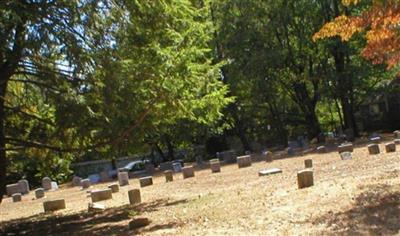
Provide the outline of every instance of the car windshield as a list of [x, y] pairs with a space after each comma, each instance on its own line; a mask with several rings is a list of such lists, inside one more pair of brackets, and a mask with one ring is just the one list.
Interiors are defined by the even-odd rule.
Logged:
[[141, 161], [133, 161], [135, 162], [131, 162], [124, 167], [125, 168], [129, 170], [135, 171], [136, 170], [142, 170], [144, 167], [144, 163]]

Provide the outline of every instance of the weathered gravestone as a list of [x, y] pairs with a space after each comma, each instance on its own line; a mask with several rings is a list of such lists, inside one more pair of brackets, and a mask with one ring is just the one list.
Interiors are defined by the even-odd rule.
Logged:
[[17, 193], [21, 193], [22, 191], [21, 192], [21, 187], [19, 183], [14, 183], [16, 184], [12, 184], [6, 185], [6, 190], [7, 196], [11, 197], [13, 194]]
[[241, 156], [237, 157], [237, 161], [238, 165], [239, 168], [243, 168], [251, 166], [252, 162], [251, 157], [250, 155], [245, 155], [247, 156]]
[[42, 187], [45, 191], [53, 189], [52, 188], [52, 182], [50, 178], [46, 177], [45, 176], [42, 180]]
[[35, 190], [35, 195], [36, 199], [39, 199], [44, 197], [45, 196], [45, 192], [43, 188], [39, 188]]
[[297, 173], [297, 177], [298, 187], [300, 189], [310, 187], [314, 185], [313, 174], [313, 170], [311, 169], [307, 169], [305, 170], [300, 171]]
[[312, 168], [313, 166], [312, 159], [306, 159], [305, 161], [304, 159], [305, 167], [306, 168]]
[[139, 177], [140, 187], [144, 187], [148, 186], [153, 185], [153, 183], [152, 176], [149, 176], [140, 178]]
[[264, 151], [263, 154], [264, 158], [265, 156], [265, 161], [268, 162], [272, 162], [273, 160], [273, 153], [270, 151]]
[[220, 162], [218, 159], [214, 159], [210, 160], [210, 168], [212, 173], [217, 173], [221, 171]]
[[400, 144], [400, 139], [395, 139], [394, 142], [397, 146], [398, 145]]
[[166, 170], [165, 172], [164, 170], [164, 174], [165, 176], [166, 182], [172, 182], [173, 180], [173, 171], [171, 170]]
[[271, 169], [260, 170], [259, 172], [259, 176], [265, 176], [275, 174], [282, 173], [282, 170], [277, 168], [273, 168]]
[[138, 189], [134, 189], [129, 191], [128, 190], [129, 201], [131, 205], [137, 204], [141, 203], [141, 199], [140, 190]]
[[112, 185], [108, 185], [108, 187], [111, 191], [113, 193], [119, 192], [119, 185], [117, 184], [110, 184]]
[[353, 152], [353, 144], [351, 143], [344, 143], [339, 146], [338, 147], [338, 151], [339, 153], [346, 152]]
[[50, 212], [59, 210], [67, 208], [66, 207], [65, 200], [63, 199], [58, 199], [54, 200], [51, 200], [43, 202], [44, 212]]
[[370, 155], [375, 155], [380, 153], [379, 145], [377, 144], [372, 144], [368, 145], [368, 150]]
[[128, 172], [118, 172], [118, 177], [119, 185], [122, 186], [129, 185], [129, 176]]
[[83, 179], [81, 182], [82, 189], [86, 189], [90, 187], [91, 185], [90, 179]]
[[351, 160], [352, 158], [352, 153], [350, 152], [341, 152], [340, 155], [342, 160]]
[[22, 194], [20, 193], [14, 193], [13, 195], [12, 193], [12, 198], [13, 202], [20, 202], [22, 199]]
[[74, 186], [81, 186], [81, 184], [82, 178], [78, 177], [79, 176], [74, 176], [72, 180], [73, 187]]
[[186, 166], [182, 168], [183, 179], [194, 177], [195, 175], [193, 166]]
[[320, 153], [326, 153], [326, 147], [324, 146], [320, 146], [318, 147], [317, 148], [317, 152]]
[[111, 189], [107, 189], [103, 190], [95, 190], [91, 192], [91, 198], [92, 202], [96, 202], [101, 201], [112, 199], [112, 193]]
[[394, 142], [390, 143], [385, 144], [385, 148], [387, 153], [396, 152], [396, 146]]
[[23, 179], [19, 181], [18, 182], [19, 186], [20, 184], [20, 190], [22, 194], [28, 194], [30, 190], [29, 186], [29, 182], [27, 180]]
[[53, 181], [51, 183], [51, 190], [58, 190], [58, 186], [57, 182]]

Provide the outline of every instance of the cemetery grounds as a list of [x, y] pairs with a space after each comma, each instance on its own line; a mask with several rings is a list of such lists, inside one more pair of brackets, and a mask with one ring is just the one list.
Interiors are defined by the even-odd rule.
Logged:
[[[12, 203], [11, 198], [5, 198], [0, 206], [0, 235], [152, 235], [400, 235], [400, 160], [399, 151], [395, 153], [385, 153], [383, 144], [380, 144], [381, 155], [369, 156], [365, 142], [359, 141], [356, 145], [352, 160], [342, 161], [335, 149], [323, 154], [313, 153], [291, 157], [282, 156], [273, 162], [257, 161], [250, 167], [239, 169], [236, 164], [223, 165], [220, 173], [212, 174], [208, 166], [197, 166], [194, 178], [183, 179], [181, 173], [174, 174], [174, 181], [167, 183], [161, 173], [153, 177], [154, 185], [141, 188], [137, 179], [131, 179], [129, 186], [121, 187], [119, 193], [113, 193], [113, 199], [102, 202], [107, 209], [100, 212], [88, 212], [88, 204], [91, 200], [86, 192], [77, 187], [61, 186], [60, 190], [46, 193], [46, 198], [35, 200], [33, 190], [28, 196], [24, 195], [22, 202]], [[296, 173], [304, 168], [304, 159], [313, 159], [314, 187], [298, 190], [297, 185]], [[48, 214], [43, 213], [42, 201], [65, 197], [67, 209]], [[135, 217], [146, 217], [151, 221], [148, 226], [134, 230], [129, 230], [128, 222]], [[140, 188], [142, 203], [134, 206], [129, 205], [127, 191], [133, 188]], [[283, 174], [259, 177], [258, 171], [267, 168], [282, 168]], [[92, 186], [91, 189], [105, 189], [110, 182]], [[276, 152], [274, 158], [280, 157]]]

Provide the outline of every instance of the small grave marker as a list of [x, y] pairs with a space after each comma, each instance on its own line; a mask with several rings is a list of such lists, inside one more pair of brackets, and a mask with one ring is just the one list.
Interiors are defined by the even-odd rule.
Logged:
[[166, 170], [165, 172], [164, 170], [164, 174], [165, 176], [166, 182], [172, 182], [173, 180], [173, 171], [171, 170]]
[[341, 154], [340, 152], [341, 159], [344, 160], [351, 160], [352, 158], [352, 153], [350, 152], [342, 152]]
[[12, 198], [13, 202], [20, 202], [22, 199], [22, 194], [20, 193], [14, 193], [13, 195], [12, 193]]
[[39, 188], [35, 190], [35, 195], [36, 199], [39, 199], [44, 197], [45, 196], [45, 192], [43, 188]]
[[153, 183], [152, 176], [149, 176], [140, 178], [139, 177], [140, 187], [144, 187], [148, 186], [153, 185]]
[[377, 144], [372, 144], [368, 145], [368, 150], [370, 155], [376, 155], [380, 153], [379, 145]]
[[219, 159], [214, 159], [210, 160], [210, 168], [212, 173], [216, 173], [221, 172], [220, 162]]
[[300, 171], [297, 174], [298, 188], [300, 189], [310, 187], [314, 185], [313, 174], [313, 170], [309, 169], [304, 170]]
[[304, 159], [305, 167], [306, 168], [312, 168], [313, 166], [312, 159], [306, 159], [305, 161]]
[[238, 165], [239, 168], [243, 168], [251, 166], [252, 162], [251, 160], [251, 156], [249, 155], [245, 155], [247, 156], [241, 156], [237, 157], [237, 161]]
[[112, 199], [112, 193], [111, 189], [107, 189], [103, 190], [96, 190], [91, 192], [91, 196], [92, 202], [96, 202], [101, 201]]
[[186, 166], [182, 168], [183, 179], [194, 177], [195, 175], [193, 166]]
[[259, 176], [264, 176], [271, 175], [275, 174], [282, 173], [282, 170], [278, 168], [271, 168], [273, 169], [268, 169], [260, 170], [259, 172]]
[[47, 212], [55, 211], [63, 209], [67, 208], [66, 207], [65, 200], [63, 199], [57, 199], [55, 200], [51, 200], [43, 202], [44, 211]]
[[131, 205], [133, 205], [141, 203], [141, 199], [140, 190], [138, 189], [134, 189], [129, 191], [128, 190], [129, 201]]
[[389, 143], [385, 144], [385, 148], [387, 153], [396, 152], [396, 146], [394, 142]]
[[122, 186], [129, 185], [129, 176], [128, 172], [118, 172], [118, 177], [119, 185]]

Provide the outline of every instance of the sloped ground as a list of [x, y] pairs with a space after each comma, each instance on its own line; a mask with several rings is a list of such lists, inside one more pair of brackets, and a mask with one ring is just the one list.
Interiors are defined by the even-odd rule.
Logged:
[[[400, 161], [399, 152], [391, 154], [368, 155], [366, 146], [361, 145], [353, 152], [353, 160], [342, 161], [337, 153], [315, 154], [277, 160], [271, 163], [258, 162], [247, 168], [238, 169], [237, 165], [222, 166], [222, 173], [212, 174], [208, 168], [196, 171], [196, 177], [184, 180], [180, 174], [174, 175], [174, 182], [164, 183], [164, 176], [155, 176], [154, 185], [141, 189], [143, 203], [138, 206], [128, 206], [127, 189], [139, 188], [138, 180], [131, 180], [130, 186], [122, 187], [119, 193], [113, 194], [113, 199], [104, 202], [108, 209], [100, 213], [87, 213], [87, 206], [90, 201], [85, 191], [81, 191], [77, 188], [66, 188], [56, 192], [47, 193], [47, 199], [65, 197], [68, 209], [52, 214], [42, 214], [42, 200], [33, 200], [33, 195], [23, 196], [23, 202], [13, 204], [10, 199], [5, 199], [0, 206], [0, 234], [51, 235], [131, 235], [135, 234], [152, 235], [371, 235], [400, 235]], [[297, 190], [296, 173], [304, 167], [304, 159], [313, 158], [315, 187]], [[129, 231], [128, 222], [134, 217], [149, 217], [151, 224], [136, 231]], [[258, 178], [259, 169], [277, 167], [283, 170], [282, 174]], [[93, 188], [103, 188], [108, 184], [100, 184]], [[381, 144], [381, 152], [385, 148]]]

